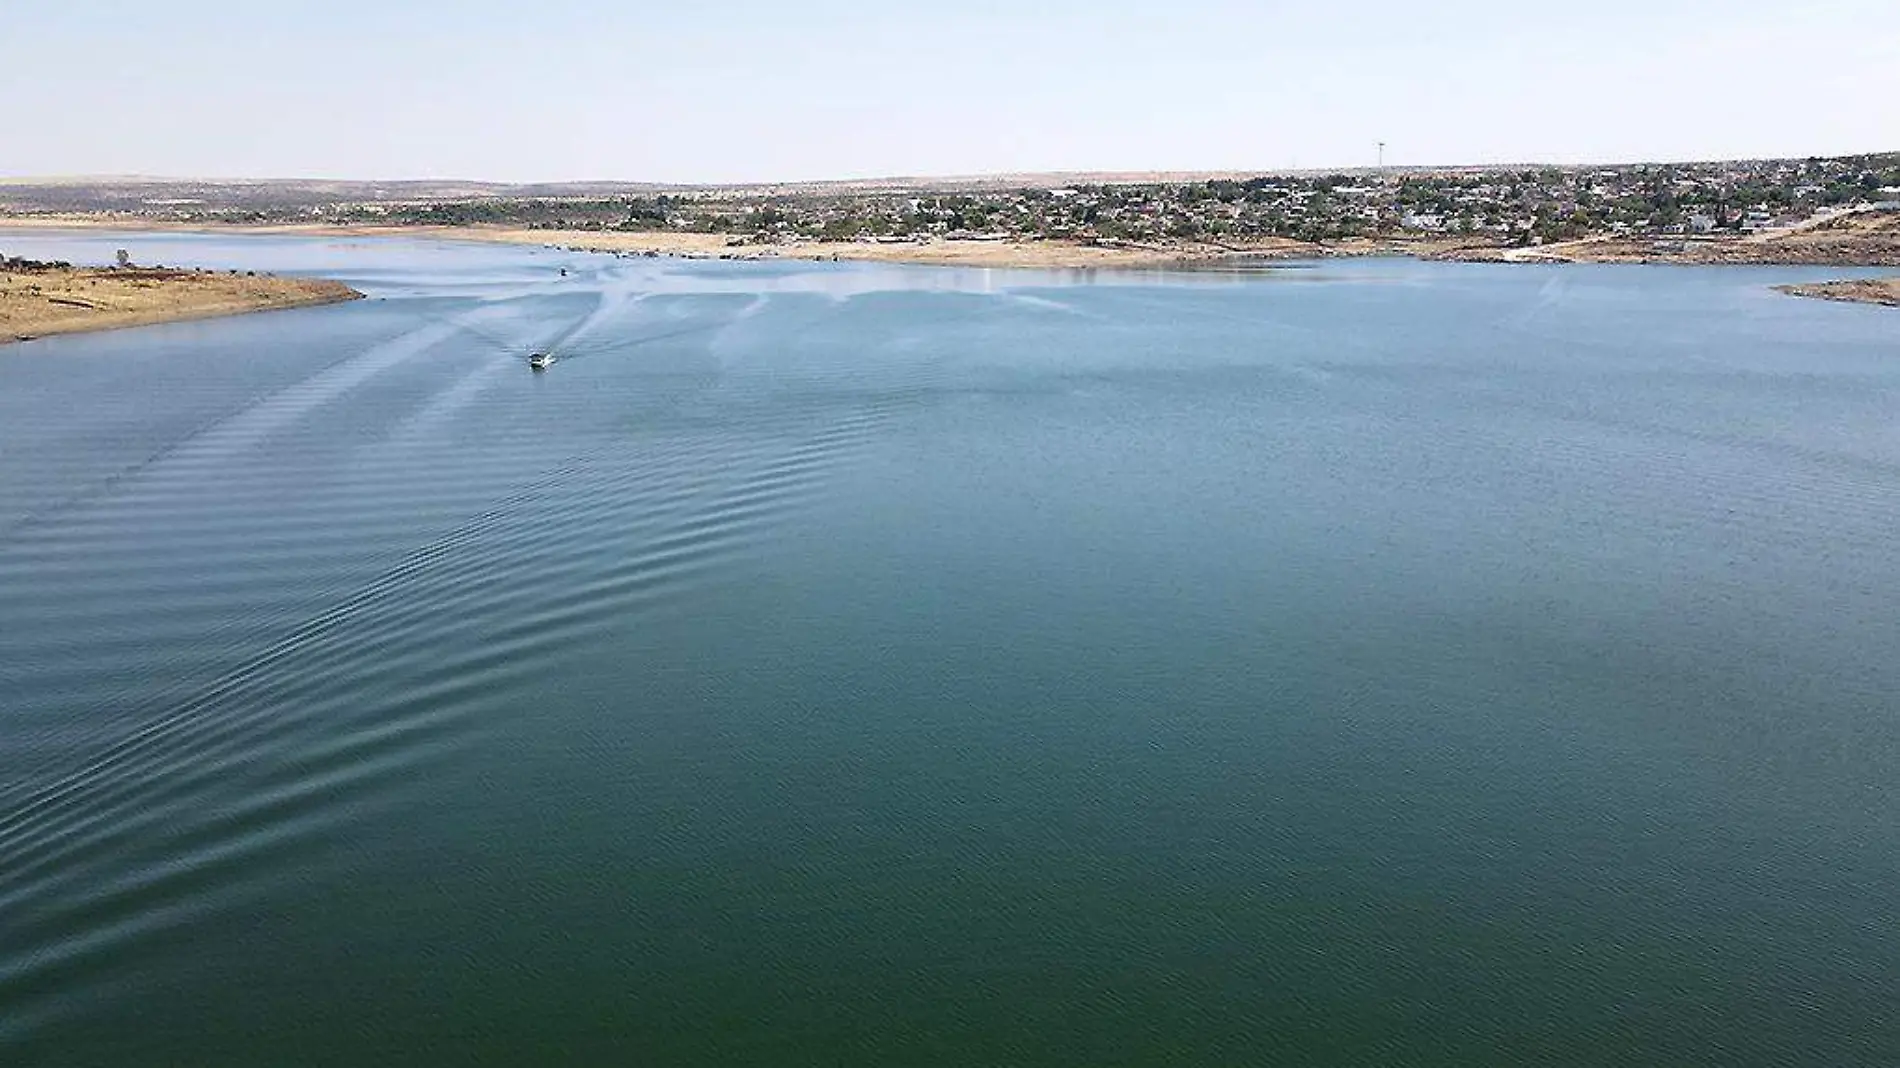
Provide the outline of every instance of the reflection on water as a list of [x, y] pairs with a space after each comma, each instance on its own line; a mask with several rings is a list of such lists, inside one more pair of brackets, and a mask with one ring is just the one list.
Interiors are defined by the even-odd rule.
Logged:
[[1881, 1063], [1900, 1047], [1896, 713], [1900, 375], [1891, 314], [1780, 298], [1766, 286], [1821, 272], [1332, 263], [1268, 272], [1065, 272], [655, 260], [431, 242], [34, 232], [0, 237], [11, 254], [330, 273], [367, 291], [369, 302], [0, 347], [0, 1051], [19, 1064], [582, 1063], [1242, 1063], [1271, 1049], [1298, 1063]]

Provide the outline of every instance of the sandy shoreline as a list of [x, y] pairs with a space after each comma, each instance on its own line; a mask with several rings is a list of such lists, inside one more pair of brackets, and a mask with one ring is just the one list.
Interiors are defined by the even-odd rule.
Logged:
[[[1357, 238], [1322, 244], [1275, 238], [1235, 246], [1187, 242], [1148, 244], [1070, 241], [1054, 239], [855, 241], [800, 240], [763, 242], [728, 234], [663, 231], [560, 230], [478, 225], [458, 226], [186, 223], [128, 217], [68, 216], [0, 217], [0, 229], [145, 232], [326, 237], [404, 237], [555, 248], [604, 254], [728, 260], [841, 260], [961, 267], [1053, 269], [1160, 269], [1206, 267], [1231, 262], [1401, 255], [1428, 260], [1532, 264], [1605, 263], [1790, 266], [1900, 266], [1900, 215], [1864, 213], [1842, 216], [1799, 230], [1747, 237], [1666, 241], [1598, 236], [1540, 246], [1514, 247], [1447, 237]], [[227, 314], [349, 299], [358, 294], [276, 292], [233, 295], [223, 301], [194, 297], [175, 308], [92, 318], [103, 325], [78, 327], [15, 325], [0, 315], [0, 339]], [[1775, 287], [1792, 295], [1881, 304], [1900, 303], [1900, 280], [1861, 280]]]
[[0, 217], [0, 230], [134, 231], [329, 237], [413, 237], [559, 248], [577, 251], [700, 259], [753, 260], [846, 260], [945, 266], [1044, 268], [1154, 268], [1240, 260], [1308, 258], [1330, 254], [1322, 246], [1286, 239], [1269, 239], [1242, 245], [1099, 243], [1045, 239], [978, 240], [935, 238], [918, 241], [873, 242], [805, 240], [764, 242], [718, 233], [530, 229], [499, 226], [402, 226], [295, 224], [196, 224], [137, 219], [63, 216]]
[[1347, 239], [1319, 244], [1289, 239], [1264, 239], [1238, 244], [1093, 242], [1047, 239], [856, 241], [795, 240], [764, 243], [738, 235], [669, 231], [560, 230], [478, 225], [458, 226], [180, 223], [120, 216], [0, 216], [0, 229], [173, 232], [333, 237], [412, 237], [549, 247], [614, 254], [737, 260], [848, 260], [946, 266], [1098, 269], [1200, 266], [1240, 260], [1304, 259], [1349, 256], [1407, 256], [1437, 260], [1509, 263], [1616, 263], [1791, 266], [1900, 266], [1900, 213], [1849, 213], [1797, 230], [1745, 236], [1661, 240], [1599, 236], [1539, 246], [1507, 246], [1483, 239], [1408, 235]]
[[1064, 269], [1162, 268], [1244, 260], [1305, 258], [1325, 254], [1316, 246], [1292, 240], [1263, 241], [1234, 246], [1199, 244], [1157, 245], [1093, 243], [1056, 240], [978, 240], [934, 238], [930, 240], [877, 242], [800, 240], [787, 242], [736, 241], [727, 235], [697, 233], [565, 231], [472, 227], [441, 230], [436, 236], [526, 245], [549, 245], [580, 251], [709, 259], [756, 260], [772, 259], [861, 261], [943, 266]]
[[1243, 259], [1299, 258], [1318, 254], [1312, 246], [1292, 241], [1254, 244], [1243, 247], [1202, 245], [1152, 246], [1128, 244], [1097, 244], [1052, 240], [983, 240], [933, 239], [924, 241], [876, 242], [799, 240], [788, 242], [735, 242], [723, 234], [562, 231], [469, 228], [444, 231], [440, 236], [516, 244], [549, 245], [581, 251], [706, 259], [856, 261], [975, 267], [1069, 269], [1157, 268]]
[[0, 344], [58, 335], [228, 316], [253, 312], [338, 303], [361, 298], [362, 294], [341, 283], [326, 280], [163, 269], [27, 268], [0, 268]]

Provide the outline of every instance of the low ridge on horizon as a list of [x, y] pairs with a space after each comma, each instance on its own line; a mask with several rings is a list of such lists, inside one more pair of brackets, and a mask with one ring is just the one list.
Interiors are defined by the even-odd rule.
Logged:
[[116, 183], [170, 184], [181, 183], [227, 184], [468, 185], [512, 188], [546, 186], [632, 186], [684, 188], [744, 188], [772, 186], [920, 182], [967, 182], [1026, 179], [1082, 179], [1129, 176], [1187, 180], [1248, 175], [1359, 173], [1386, 171], [1475, 171], [1529, 169], [1575, 169], [1738, 164], [1807, 159], [1846, 159], [1900, 155], [1900, 146], [1846, 152], [1773, 154], [1713, 157], [1602, 158], [1567, 162], [1532, 158], [1478, 162], [1447, 161], [1413, 162], [1400, 160], [1367, 163], [1248, 167], [1080, 168], [892, 173], [815, 177], [768, 178], [726, 181], [681, 181], [605, 176], [513, 180], [483, 177], [426, 174], [391, 177], [307, 174], [239, 175], [226, 174], [78, 173], [0, 175], [0, 185]]

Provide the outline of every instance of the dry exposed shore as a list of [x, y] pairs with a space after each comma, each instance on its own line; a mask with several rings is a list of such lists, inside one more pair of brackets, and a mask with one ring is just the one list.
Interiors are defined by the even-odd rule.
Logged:
[[120, 269], [10, 266], [0, 270], [0, 344], [45, 336], [232, 315], [257, 311], [335, 303], [361, 298], [361, 294], [340, 283], [324, 280], [165, 269]]
[[1794, 229], [1742, 236], [1658, 239], [1599, 236], [1539, 246], [1511, 246], [1450, 236], [1397, 236], [1350, 239], [1320, 244], [1288, 239], [1269, 239], [1235, 244], [1177, 241], [1154, 243], [1069, 241], [1058, 239], [851, 241], [794, 240], [764, 242], [718, 233], [534, 229], [502, 226], [324, 225], [235, 225], [169, 222], [114, 215], [0, 216], [0, 228], [159, 231], [325, 236], [404, 236], [555, 247], [584, 251], [710, 259], [760, 260], [764, 259], [853, 260], [951, 266], [1052, 268], [1158, 268], [1212, 264], [1235, 260], [1390, 255], [1473, 262], [1546, 263], [1647, 263], [1713, 265], [1900, 266], [1900, 213], [1865, 212], [1840, 215]]
[[346, 237], [404, 236], [563, 248], [578, 251], [728, 260], [849, 260], [947, 266], [1046, 268], [1157, 268], [1244, 259], [1301, 258], [1328, 255], [1327, 248], [1305, 242], [1277, 238], [1229, 246], [1185, 241], [1162, 244], [1087, 242], [1046, 239], [973, 240], [940, 238], [884, 242], [801, 240], [764, 242], [718, 233], [530, 229], [498, 226], [328, 225], [247, 225], [181, 224], [130, 217], [63, 216], [0, 217], [0, 229], [66, 229], [159, 232], [228, 233]]
[[948, 266], [1052, 268], [1156, 268], [1243, 259], [1294, 258], [1321, 254], [1315, 245], [1289, 240], [1273, 240], [1232, 246], [1182, 242], [1174, 244], [1090, 243], [1056, 240], [995, 240], [937, 239], [882, 242], [805, 240], [760, 242], [704, 233], [537, 230], [492, 227], [463, 227], [426, 231], [442, 237], [534, 245], [552, 245], [581, 251], [745, 260], [781, 259], [866, 261]]
[[1900, 278], [1839, 281], [1778, 286], [1779, 291], [1793, 295], [1843, 302], [1868, 303], [1900, 308]]
[[768, 242], [715, 233], [531, 229], [499, 226], [303, 225], [234, 225], [170, 222], [119, 216], [0, 216], [0, 229], [60, 229], [359, 237], [404, 236], [566, 248], [583, 251], [709, 259], [758, 260], [767, 259], [850, 260], [956, 266], [1054, 268], [1152, 268], [1199, 265], [1235, 260], [1395, 255], [1468, 262], [1547, 263], [1652, 263], [1706, 265], [1777, 265], [1900, 266], [1900, 213], [1850, 215], [1801, 229], [1746, 236], [1659, 240], [1595, 236], [1573, 241], [1526, 247], [1446, 236], [1398, 236], [1349, 239], [1318, 244], [1283, 238], [1228, 245], [1185, 241], [1155, 243], [1066, 241], [1058, 239], [851, 241], [796, 240]]

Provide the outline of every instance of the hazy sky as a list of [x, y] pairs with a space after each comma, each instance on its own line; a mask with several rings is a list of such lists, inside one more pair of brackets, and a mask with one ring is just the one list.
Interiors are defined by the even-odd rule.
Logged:
[[1052, 0], [1048, 2], [849, 0], [584, 3], [579, 0], [165, 0], [4, 0], [0, 54], [0, 175], [114, 174], [720, 181], [1041, 170], [1257, 169], [1371, 164], [1381, 139], [1392, 163], [1571, 162], [1826, 154], [1900, 149], [1900, 0]]

